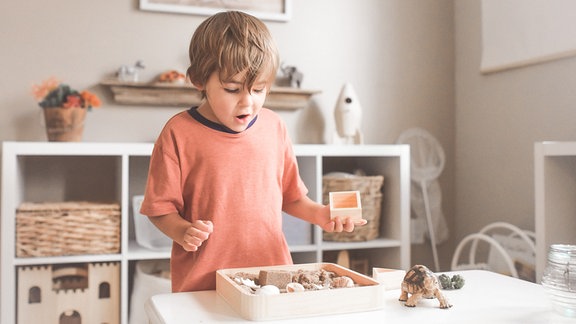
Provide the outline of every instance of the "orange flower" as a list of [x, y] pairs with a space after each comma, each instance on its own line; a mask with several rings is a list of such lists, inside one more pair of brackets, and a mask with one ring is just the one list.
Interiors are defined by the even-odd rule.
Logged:
[[68, 95], [66, 98], [66, 102], [63, 103], [62, 107], [65, 108], [78, 108], [82, 107], [82, 103], [81, 100], [82, 98], [76, 95]]
[[81, 96], [84, 102], [84, 107], [92, 108], [93, 107], [98, 107], [102, 104], [101, 103], [100, 99], [94, 94], [88, 91], [81, 91]]
[[42, 101], [50, 92], [56, 89], [60, 85], [60, 81], [54, 77], [52, 77], [44, 81], [39, 85], [33, 85], [32, 90], [34, 98], [38, 101]]
[[101, 106], [101, 100], [93, 93], [86, 91], [80, 92], [61, 82], [55, 78], [51, 77], [40, 84], [32, 86], [32, 93], [38, 102], [39, 106], [43, 108], [61, 107], [64, 108], [89, 108]]

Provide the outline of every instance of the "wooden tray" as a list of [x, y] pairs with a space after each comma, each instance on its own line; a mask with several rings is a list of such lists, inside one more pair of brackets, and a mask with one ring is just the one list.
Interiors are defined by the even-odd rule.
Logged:
[[[310, 316], [367, 311], [379, 309], [384, 306], [383, 296], [385, 287], [369, 277], [332, 263], [312, 263], [306, 264], [248, 268], [225, 269], [216, 271], [216, 289], [218, 294], [239, 314], [244, 318], [250, 320], [274, 320]], [[308, 291], [296, 293], [283, 293], [279, 295], [255, 295], [245, 291], [228, 276], [240, 272], [257, 274], [262, 270], [282, 270], [295, 271], [300, 270], [318, 270], [322, 269], [334, 272], [340, 276], [349, 276], [359, 287], [324, 290]]]

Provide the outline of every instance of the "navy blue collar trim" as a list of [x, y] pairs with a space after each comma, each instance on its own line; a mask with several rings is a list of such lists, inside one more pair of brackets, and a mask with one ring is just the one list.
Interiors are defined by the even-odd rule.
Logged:
[[[215, 130], [223, 132], [232, 134], [236, 134], [241, 133], [230, 129], [227, 127], [209, 120], [203, 116], [197, 111], [198, 107], [197, 106], [189, 109], [188, 112], [193, 118], [202, 124], [206, 126]], [[249, 124], [247, 128], [246, 129], [250, 128], [255, 122], [258, 116], [256, 116]]]

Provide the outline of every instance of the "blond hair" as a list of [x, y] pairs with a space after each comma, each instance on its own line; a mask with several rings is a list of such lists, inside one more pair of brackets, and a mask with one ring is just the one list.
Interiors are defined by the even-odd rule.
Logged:
[[263, 76], [271, 84], [274, 80], [279, 62], [278, 49], [266, 25], [258, 19], [248, 14], [236, 11], [228, 11], [215, 14], [201, 23], [192, 36], [189, 49], [190, 64], [187, 73], [192, 83], [205, 85], [211, 74], [215, 72], [219, 72], [220, 80], [227, 81], [239, 73], [245, 73], [244, 85], [250, 90], [257, 78]]

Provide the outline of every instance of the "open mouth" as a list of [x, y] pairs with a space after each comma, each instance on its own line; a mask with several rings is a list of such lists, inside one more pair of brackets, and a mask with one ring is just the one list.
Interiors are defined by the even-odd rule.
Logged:
[[240, 114], [242, 115], [238, 115], [235, 117], [241, 120], [244, 120], [250, 116], [249, 114]]

